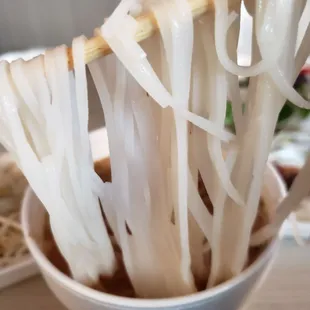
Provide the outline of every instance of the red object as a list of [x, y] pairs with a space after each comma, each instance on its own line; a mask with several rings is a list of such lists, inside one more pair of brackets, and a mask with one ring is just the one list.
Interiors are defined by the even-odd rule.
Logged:
[[310, 66], [306, 66], [304, 67], [303, 67], [300, 73], [301, 74], [306, 75], [310, 75]]

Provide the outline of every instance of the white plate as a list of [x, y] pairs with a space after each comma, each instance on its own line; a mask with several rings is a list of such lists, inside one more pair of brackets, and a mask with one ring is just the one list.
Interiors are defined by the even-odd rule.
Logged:
[[1, 290], [13, 284], [15, 284], [22, 281], [35, 275], [39, 272], [38, 268], [35, 262], [32, 258], [33, 257], [28, 257], [23, 261], [21, 262], [6, 268], [0, 269], [0, 290]]

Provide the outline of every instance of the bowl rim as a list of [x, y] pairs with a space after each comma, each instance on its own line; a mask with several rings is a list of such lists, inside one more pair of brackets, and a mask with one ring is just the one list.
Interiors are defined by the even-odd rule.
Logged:
[[33, 257], [40, 267], [43, 273], [47, 274], [62, 287], [72, 292], [76, 295], [80, 295], [85, 297], [90, 300], [104, 304], [109, 304], [115, 306], [122, 306], [140, 308], [151, 308], [160, 307], [165, 308], [201, 302], [206, 299], [210, 299], [215, 297], [237, 285], [254, 274], [276, 253], [276, 248], [279, 243], [277, 237], [272, 240], [266, 248], [254, 262], [237, 276], [217, 286], [207, 290], [184, 296], [171, 298], [153, 299], [147, 299], [131, 298], [113, 295], [106, 293], [97, 291], [75, 281], [56, 268], [46, 257], [30, 234], [28, 216], [29, 218], [29, 210], [34, 199], [38, 199], [30, 187], [26, 191], [22, 204], [21, 221], [24, 235], [26, 243]]

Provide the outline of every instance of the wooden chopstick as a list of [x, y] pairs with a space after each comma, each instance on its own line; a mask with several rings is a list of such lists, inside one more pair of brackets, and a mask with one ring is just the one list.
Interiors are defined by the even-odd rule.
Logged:
[[[85, 63], [88, 63], [103, 56], [110, 54], [112, 52], [107, 42], [100, 36], [96, 36], [87, 40], [85, 47]], [[148, 13], [148, 14], [137, 17], [138, 25], [137, 31], [135, 37], [136, 41], [140, 42], [150, 37], [157, 31], [158, 27], [157, 21], [152, 13]], [[199, 17], [208, 11], [214, 10], [214, 0], [188, 0], [192, 10], [193, 20]], [[72, 52], [71, 48], [68, 48], [68, 65], [71, 70], [73, 67], [73, 63]], [[230, 0], [230, 7], [241, 1], [241, 0]]]

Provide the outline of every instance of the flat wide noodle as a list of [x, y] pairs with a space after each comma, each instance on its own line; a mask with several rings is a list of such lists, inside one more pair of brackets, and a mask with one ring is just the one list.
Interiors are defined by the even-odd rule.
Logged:
[[[160, 298], [187, 295], [216, 285], [238, 275], [253, 259], [252, 255], [275, 235], [281, 224], [303, 197], [310, 193], [306, 179], [309, 174], [310, 158], [296, 180], [291, 190], [271, 217], [272, 211], [279, 200], [261, 197], [265, 178], [265, 170], [279, 113], [287, 98], [300, 107], [309, 108], [309, 103], [296, 94], [292, 86], [310, 51], [310, 29], [305, 0], [268, 0], [244, 1], [253, 19], [251, 66], [247, 67], [238, 66], [238, 40], [243, 27], [239, 19], [241, 1], [214, 0], [214, 10], [193, 21], [191, 7], [201, 1], [173, 0], [123, 0], [105, 24], [96, 30], [96, 35], [102, 35], [114, 53], [88, 65], [99, 95], [105, 117], [110, 149], [111, 181], [105, 183], [94, 173], [88, 131], [89, 108], [84, 54], [86, 39], [82, 37], [73, 40], [73, 72], [68, 71], [67, 47], [61, 46], [30, 62], [18, 60], [11, 64], [0, 62], [0, 140], [12, 154], [31, 186], [49, 214], [52, 233], [59, 249], [68, 264], [72, 277], [79, 282], [93, 286], [100, 278], [112, 280], [122, 272], [134, 291], [133, 295], [144, 298]], [[140, 44], [135, 41], [139, 20], [132, 16], [152, 11], [160, 31]], [[239, 87], [239, 75], [251, 77], [247, 96], [243, 101]], [[228, 98], [232, 108], [235, 133], [225, 128]], [[301, 19], [308, 23], [305, 28], [298, 25]], [[283, 192], [279, 191], [277, 198], [282, 198]]]

